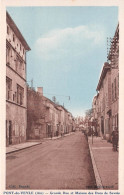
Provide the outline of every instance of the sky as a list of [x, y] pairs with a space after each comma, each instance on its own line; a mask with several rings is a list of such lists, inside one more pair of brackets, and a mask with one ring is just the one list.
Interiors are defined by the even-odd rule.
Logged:
[[27, 54], [27, 81], [30, 86], [33, 78], [33, 87], [43, 87], [43, 92], [45, 96], [51, 99], [54, 95], [57, 101], [71, 112], [75, 116], [83, 116], [86, 110], [91, 108], [93, 98], [96, 94], [96, 90], [103, 64], [103, 63], [107, 61], [107, 37], [113, 37], [118, 23], [118, 7], [106, 7], [79, 6], [74, 7], [7, 7], [7, 10], [21, 32], [31, 49]]

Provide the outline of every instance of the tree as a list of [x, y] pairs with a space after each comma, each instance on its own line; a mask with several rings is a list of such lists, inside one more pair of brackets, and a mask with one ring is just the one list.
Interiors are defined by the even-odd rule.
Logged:
[[92, 108], [85, 111], [85, 117], [87, 118], [91, 118], [92, 117], [93, 109]]

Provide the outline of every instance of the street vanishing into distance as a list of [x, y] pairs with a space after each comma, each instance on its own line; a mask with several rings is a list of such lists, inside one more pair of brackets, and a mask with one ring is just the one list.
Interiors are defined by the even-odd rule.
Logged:
[[[99, 192], [90, 192], [89, 190], [121, 190], [122, 169], [119, 160], [121, 147], [119, 142], [123, 139], [120, 139], [119, 119], [120, 115], [119, 110], [119, 80], [120, 76], [119, 61], [119, 44], [120, 24], [118, 16], [119, 10], [119, 6], [93, 6], [16, 6], [8, 6], [2, 10], [2, 16], [7, 27], [1, 29], [2, 35], [6, 34], [6, 46], [5, 58], [2, 64], [6, 67], [6, 97], [4, 93], [1, 93], [4, 106], [6, 98], [6, 117], [3, 123], [3, 132], [2, 147], [6, 146], [6, 170], [2, 167], [1, 176], [5, 175], [6, 179], [1, 181], [2, 191], [6, 187], [7, 192], [3, 191], [1, 194], [13, 194], [28, 194], [28, 190], [39, 190], [39, 194], [43, 194], [41, 190], [58, 190], [74, 190], [77, 192], [81, 190], [88, 190], [87, 195], [101, 193]], [[5, 40], [3, 39], [1, 44], [5, 45]], [[4, 150], [1, 151], [5, 155]], [[109, 192], [104, 193], [109, 194]]]
[[53, 140], [46, 141], [39, 145], [26, 149], [16, 152], [7, 155], [6, 160], [6, 189], [10, 190], [11, 189], [18, 189], [22, 190], [27, 189], [92, 189], [96, 186], [94, 174], [90, 154], [88, 144], [86, 138], [83, 133], [78, 131], [68, 136]]

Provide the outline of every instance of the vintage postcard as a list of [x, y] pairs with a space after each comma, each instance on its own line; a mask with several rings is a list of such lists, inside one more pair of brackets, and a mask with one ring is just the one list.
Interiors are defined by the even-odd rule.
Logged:
[[123, 143], [124, 137], [123, 129], [124, 89], [124, 57], [123, 53], [124, 49], [124, 19], [123, 21], [124, 3], [121, 1], [65, 1], [28, 1], [1, 0], [0, 5], [0, 57], [1, 61], [0, 82], [1, 134], [1, 138], [0, 142], [1, 146], [1, 184], [0, 189], [1, 195], [12, 194], [22, 194], [43, 195], [54, 194], [61, 195], [65, 194], [98, 195], [124, 195], [124, 169], [123, 165], [124, 161]]

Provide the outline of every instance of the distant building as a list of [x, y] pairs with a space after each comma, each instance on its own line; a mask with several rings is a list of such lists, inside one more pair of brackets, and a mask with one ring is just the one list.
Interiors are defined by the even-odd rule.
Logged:
[[68, 133], [72, 131], [73, 131], [74, 123], [74, 121], [72, 115], [62, 106], [57, 104], [49, 99], [43, 95], [43, 88], [39, 87], [37, 90], [37, 92], [33, 89], [29, 87], [27, 89], [27, 98], [28, 102], [27, 111], [27, 125], [28, 123], [27, 130], [27, 139], [39, 139], [51, 137], [55, 136], [59, 136], [59, 135]]
[[6, 142], [7, 146], [11, 144], [15, 144], [23, 142], [26, 140], [27, 119], [27, 101], [26, 80], [26, 52], [30, 50], [30, 49], [24, 38], [14, 22], [8, 13], [6, 13], [6, 26], [7, 30], [6, 43]]
[[97, 131], [98, 135], [100, 135], [99, 123], [98, 116], [98, 100], [99, 94], [95, 95], [97, 96], [94, 96], [92, 104], [92, 115], [94, 123], [93, 128], [94, 131]]
[[60, 119], [61, 121], [60, 116], [60, 110], [58, 109], [56, 104], [52, 101], [46, 97], [44, 97], [44, 104], [46, 107], [46, 116], [45, 120], [46, 124], [46, 137], [49, 137], [58, 136], [60, 132], [59, 129]]

